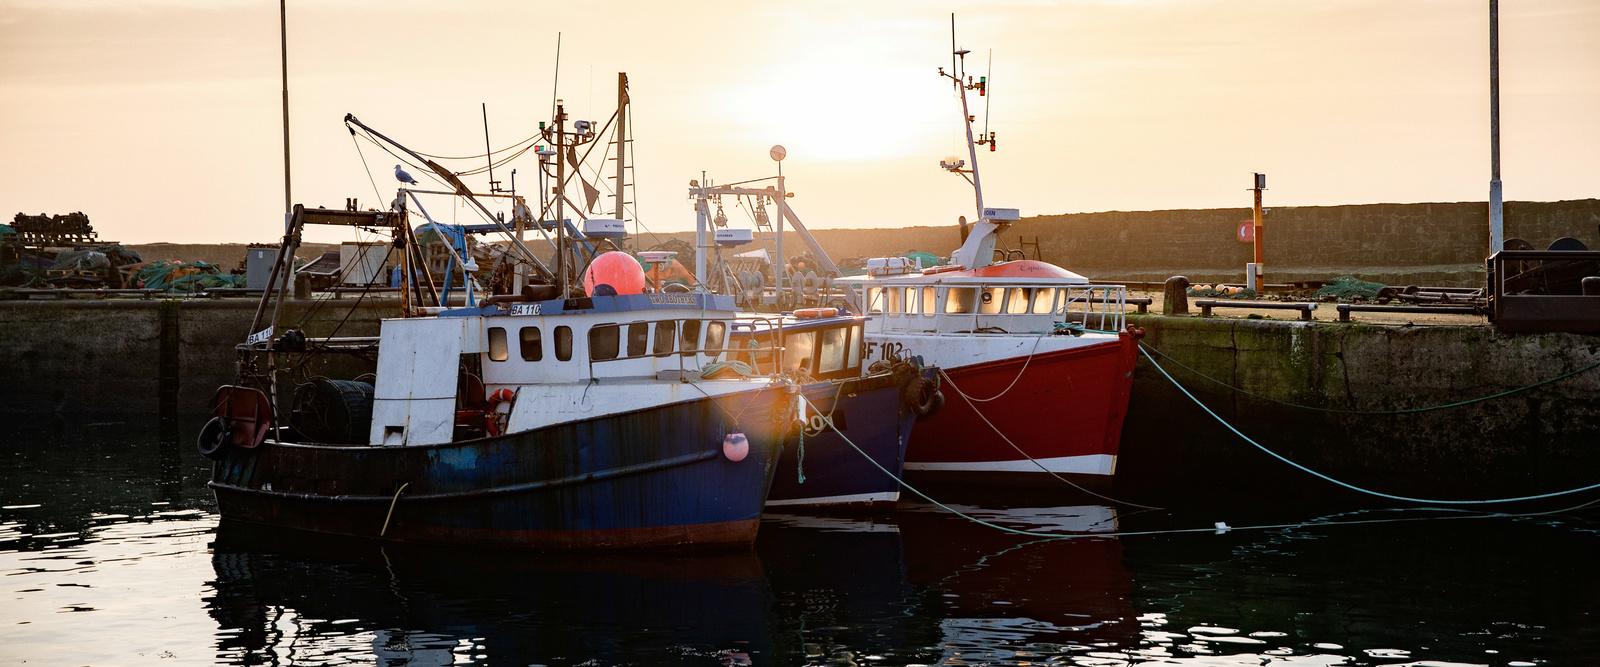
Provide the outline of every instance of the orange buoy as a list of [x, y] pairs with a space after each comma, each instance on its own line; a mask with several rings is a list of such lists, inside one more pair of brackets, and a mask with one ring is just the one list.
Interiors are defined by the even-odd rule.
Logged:
[[604, 253], [594, 259], [584, 273], [583, 282], [587, 296], [641, 294], [645, 286], [645, 278], [642, 266], [631, 256], [623, 252], [614, 251]]
[[818, 318], [833, 317], [837, 316], [839, 312], [837, 308], [827, 307], [829, 308], [812, 308], [800, 309], [793, 311], [792, 315], [797, 318]]

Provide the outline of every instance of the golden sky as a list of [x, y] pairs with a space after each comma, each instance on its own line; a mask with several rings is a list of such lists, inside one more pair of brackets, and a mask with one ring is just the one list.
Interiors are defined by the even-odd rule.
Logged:
[[[693, 228], [685, 187], [703, 171], [720, 183], [772, 175], [771, 144], [788, 147], [784, 169], [799, 217], [814, 228], [953, 224], [958, 215], [973, 216], [970, 187], [936, 168], [939, 158], [961, 151], [956, 100], [935, 68], [949, 65], [951, 12], [972, 73], [982, 74], [993, 51], [991, 128], [1000, 150], [980, 153], [988, 205], [1021, 208], [1022, 214], [1247, 206], [1250, 171], [1269, 174], [1268, 205], [1484, 200], [1489, 178], [1487, 0], [1102, 0], [959, 2], [792, 0], [788, 2], [523, 2], [387, 0], [290, 1], [288, 29], [294, 200], [309, 205], [341, 206], [348, 196], [369, 207], [394, 197], [393, 159], [364, 144], [372, 181], [341, 121], [346, 112], [420, 152], [449, 155], [482, 153], [484, 102], [496, 147], [526, 138], [550, 113], [557, 33], [563, 35], [559, 92], [574, 117], [604, 121], [614, 109], [616, 72], [627, 71], [632, 83], [639, 218], [653, 231]], [[104, 238], [129, 242], [268, 242], [281, 235], [283, 192], [278, 3], [271, 0], [0, 0], [0, 210], [57, 213], [84, 210]], [[1501, 10], [1502, 172], [1508, 201], [1600, 197], [1600, 3], [1593, 0], [1503, 0]], [[467, 211], [446, 205], [430, 210], [442, 219], [474, 220]], [[533, 165], [519, 167], [519, 188], [531, 192]]]

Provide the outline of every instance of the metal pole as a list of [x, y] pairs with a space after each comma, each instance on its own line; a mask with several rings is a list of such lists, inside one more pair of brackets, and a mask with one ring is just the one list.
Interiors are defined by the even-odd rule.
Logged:
[[1503, 249], [1504, 232], [1503, 227], [1503, 208], [1500, 164], [1499, 109], [1498, 48], [1498, 0], [1490, 0], [1490, 31], [1489, 35], [1490, 77], [1491, 177], [1489, 199], [1490, 246], [1489, 251], [1491, 255]]
[[490, 190], [491, 194], [498, 192], [499, 189], [493, 175], [493, 154], [490, 142], [488, 122], [487, 121], [486, 102], [481, 103], [484, 123], [486, 151], [486, 158], [488, 171]]
[[1254, 239], [1254, 271], [1253, 282], [1258, 292], [1264, 292], [1264, 221], [1262, 203], [1262, 188], [1253, 188], [1253, 217]]
[[613, 217], [622, 220], [625, 201], [625, 185], [627, 110], [629, 100], [627, 91], [628, 81], [626, 73], [619, 72], [618, 79], [618, 110], [616, 140], [617, 148], [616, 190], [615, 194], [616, 200]]
[[285, 216], [292, 214], [293, 207], [290, 186], [290, 150], [289, 127], [289, 101], [287, 83], [286, 11], [286, 0], [280, 0], [280, 39], [282, 66], [282, 100], [284, 143], [285, 203]]
[[556, 147], [557, 175], [554, 223], [557, 228], [556, 267], [559, 298], [566, 299], [568, 286], [565, 262], [566, 250], [564, 214], [564, 205], [565, 161], [564, 122], [565, 118], [564, 105], [561, 100], [557, 100], [556, 109]]

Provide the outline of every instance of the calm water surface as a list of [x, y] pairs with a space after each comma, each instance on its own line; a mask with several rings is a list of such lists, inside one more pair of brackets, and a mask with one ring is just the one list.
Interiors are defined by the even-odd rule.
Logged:
[[988, 521], [1030, 531], [1107, 533], [1194, 528], [1225, 520], [1234, 530], [1043, 540], [995, 531], [926, 504], [902, 503], [900, 511], [875, 517], [775, 516], [766, 520], [754, 551], [565, 556], [420, 548], [283, 534], [219, 521], [206, 482], [209, 466], [188, 441], [164, 441], [153, 432], [127, 423], [71, 424], [34, 421], [0, 429], [0, 663], [38, 665], [807, 665], [1129, 665], [1600, 665], [1600, 514], [1588, 509], [1542, 516], [1496, 517], [1457, 512], [1369, 510], [1331, 514], [1324, 510], [1205, 508], [1135, 514], [1033, 494], [1031, 499], [960, 498], [959, 509]]

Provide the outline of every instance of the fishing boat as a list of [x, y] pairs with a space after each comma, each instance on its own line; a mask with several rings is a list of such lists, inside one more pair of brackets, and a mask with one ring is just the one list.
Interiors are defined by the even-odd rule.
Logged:
[[830, 308], [798, 310], [772, 318], [748, 317], [732, 325], [730, 346], [736, 359], [748, 363], [756, 372], [800, 375], [820, 381], [803, 387], [806, 411], [797, 415], [796, 435], [783, 450], [767, 502], [767, 508], [822, 507], [891, 507], [898, 501], [906, 447], [915, 424], [937, 414], [945, 400], [938, 387], [937, 370], [910, 359], [874, 365], [865, 360], [865, 328], [869, 318]]
[[[214, 460], [210, 484], [224, 520], [409, 542], [563, 549], [604, 549], [752, 543], [783, 442], [804, 409], [804, 386], [790, 378], [726, 371], [730, 326], [737, 316], [732, 297], [699, 293], [643, 293], [644, 276], [636, 260], [616, 251], [591, 257], [582, 293], [569, 288], [566, 269], [551, 272], [518, 241], [508, 247], [527, 256], [527, 269], [551, 278], [551, 283], [482, 299], [458, 307], [432, 289], [404, 203], [417, 189], [404, 187], [390, 211], [294, 209], [269, 289], [257, 310], [257, 331], [240, 348], [240, 381], [217, 390], [213, 418], [197, 440], [200, 451]], [[307, 223], [344, 225], [387, 233], [401, 257], [401, 317], [384, 319], [376, 339], [313, 337], [278, 323], [295, 248]], [[310, 356], [334, 352], [377, 356], [372, 381], [302, 376]], [[347, 116], [347, 124], [387, 143], [434, 171], [465, 203], [483, 210], [491, 225], [512, 234], [453, 173]], [[570, 135], [561, 106], [547, 136], [561, 157]], [[558, 263], [568, 255], [558, 195], [555, 228]], [[297, 377], [293, 401], [280, 385]]]
[[1126, 327], [1124, 286], [1096, 284], [1062, 267], [995, 251], [1000, 234], [1021, 217], [1016, 209], [992, 208], [985, 203], [978, 167], [978, 146], [996, 147], [993, 131], [975, 137], [967, 96], [969, 90], [987, 96], [987, 76], [976, 80], [965, 74], [964, 58], [968, 51], [953, 49], [951, 71], [939, 70], [955, 87], [968, 140], [968, 161], [949, 157], [940, 166], [969, 180], [975, 193], [977, 222], [962, 225], [963, 241], [948, 265], [924, 269], [883, 261], [865, 276], [841, 279], [872, 317], [866, 328], [869, 356], [882, 361], [917, 356], [942, 370], [948, 405], [913, 433], [907, 452], [906, 473], [929, 477], [1037, 479], [1055, 476], [1103, 485], [1115, 471], [1122, 422], [1127, 410], [1139, 331]]

